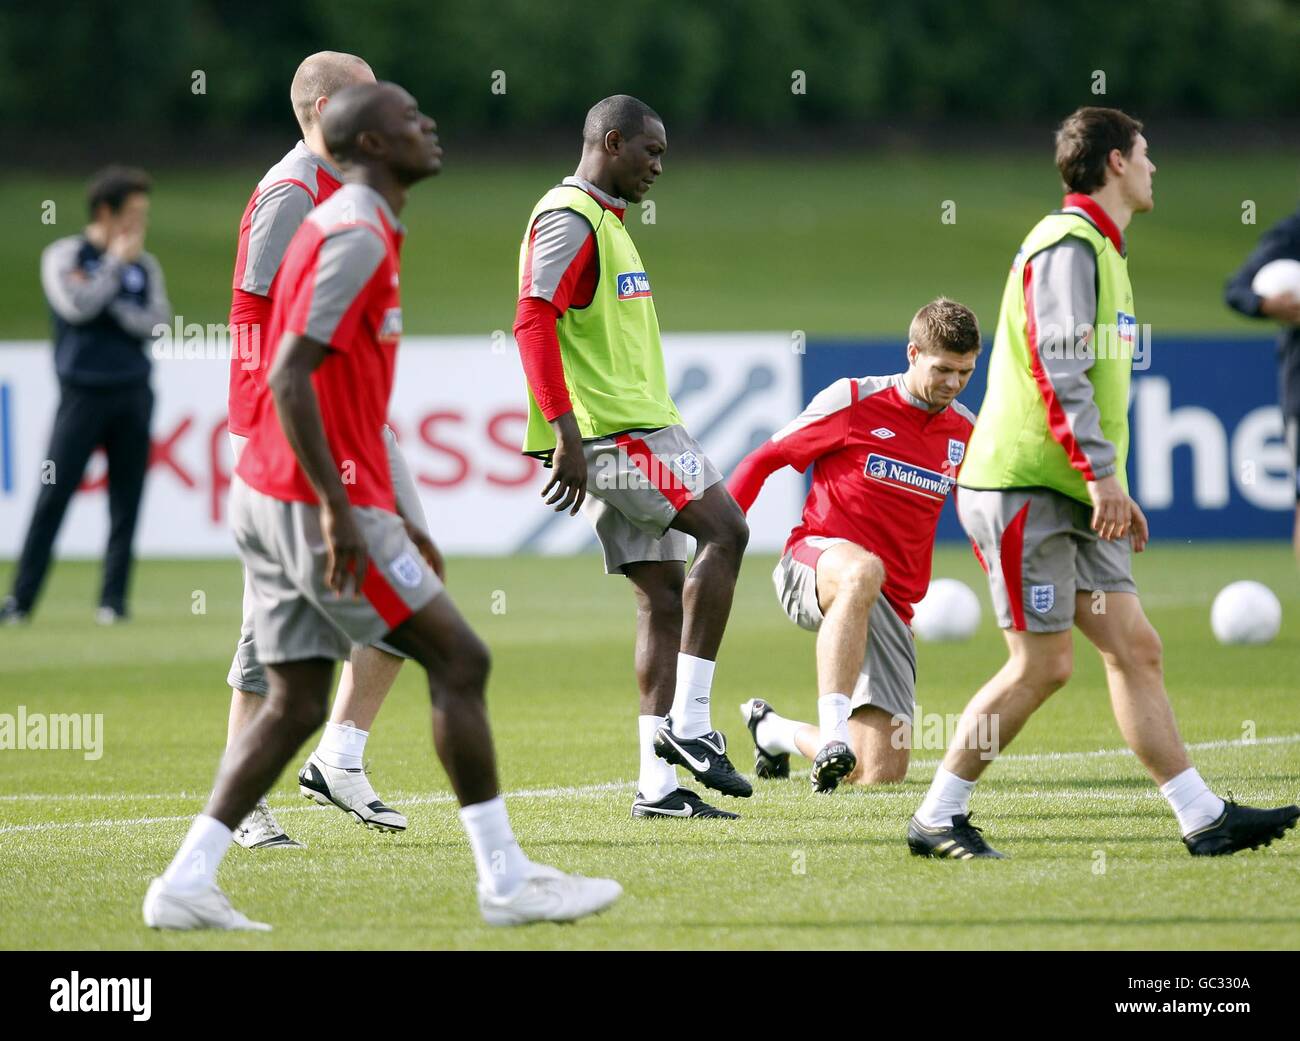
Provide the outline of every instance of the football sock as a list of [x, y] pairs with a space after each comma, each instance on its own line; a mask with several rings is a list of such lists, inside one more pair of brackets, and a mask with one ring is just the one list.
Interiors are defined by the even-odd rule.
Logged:
[[801, 754], [795, 742], [796, 733], [808, 724], [799, 721], [787, 719], [770, 710], [757, 725], [755, 731], [756, 742], [763, 751], [769, 754]]
[[525, 882], [530, 862], [519, 846], [513, 834], [503, 798], [499, 795], [493, 799], [461, 808], [459, 816], [468, 835], [476, 866], [480, 885], [496, 896], [507, 896], [519, 889]]
[[829, 693], [818, 697], [818, 714], [820, 733], [820, 739], [822, 746], [834, 741], [844, 742], [847, 746], [849, 739], [847, 724], [851, 709], [850, 698], [843, 693]]
[[214, 884], [218, 867], [233, 839], [232, 831], [215, 818], [201, 814], [195, 818], [173, 860], [163, 874], [163, 878], [169, 889], [183, 893], [196, 893]]
[[364, 751], [368, 732], [346, 724], [338, 724], [327, 722], [316, 749], [317, 756], [329, 766], [341, 769], [362, 769]]
[[643, 797], [652, 802], [657, 801], [676, 789], [678, 785], [675, 767], [655, 754], [654, 735], [664, 722], [664, 716], [642, 715], [638, 718], [640, 761], [638, 791]]
[[1224, 813], [1225, 802], [1210, 790], [1195, 768], [1190, 767], [1160, 787], [1160, 791], [1174, 811], [1183, 835], [1187, 835], [1196, 830], [1213, 823]]
[[684, 738], [696, 738], [712, 731], [710, 708], [711, 688], [716, 662], [679, 652], [675, 693], [671, 711], [673, 735]]
[[969, 800], [977, 782], [965, 780], [939, 766], [936, 771], [933, 781], [920, 809], [916, 812], [916, 818], [923, 826], [931, 828], [951, 827], [953, 816], [968, 814]]

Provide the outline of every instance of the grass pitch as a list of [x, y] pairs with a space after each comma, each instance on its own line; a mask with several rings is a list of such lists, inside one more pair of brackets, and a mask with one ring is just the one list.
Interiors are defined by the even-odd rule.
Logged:
[[[925, 862], [909, 856], [902, 834], [943, 750], [919, 747], [905, 784], [814, 797], [804, 780], [757, 783], [753, 800], [721, 800], [745, 816], [737, 822], [629, 820], [636, 764], [631, 595], [589, 558], [453, 559], [449, 571], [452, 594], [495, 652], [489, 700], [508, 805], [521, 843], [532, 856], [568, 869], [617, 877], [627, 893], [608, 913], [577, 925], [495, 930], [481, 925], [473, 897], [473, 868], [445, 779], [433, 756], [420, 674], [408, 666], [379, 719], [367, 752], [378, 793], [410, 815], [411, 827], [402, 837], [380, 836], [299, 797], [290, 770], [271, 793], [272, 806], [307, 851], [231, 851], [218, 878], [239, 909], [276, 926], [271, 934], [162, 934], [141, 925], [140, 906], [147, 881], [164, 867], [205, 797], [223, 744], [228, 693], [223, 682], [238, 625], [240, 573], [235, 561], [145, 562], [136, 574], [133, 624], [104, 630], [92, 624], [97, 568], [87, 564], [59, 564], [32, 626], [0, 629], [0, 712], [103, 713], [103, 757], [89, 762], [81, 751], [0, 751], [0, 948], [289, 948], [1293, 948], [1300, 944], [1300, 836], [1231, 858], [1193, 861], [1183, 849], [1171, 814], [1115, 731], [1097, 656], [1079, 638], [1075, 678], [1039, 714], [981, 785], [972, 809], [1007, 862]], [[1300, 583], [1285, 545], [1156, 545], [1137, 560], [1137, 578], [1166, 647], [1168, 686], [1198, 767], [1216, 789], [1261, 806], [1294, 801], [1300, 786]], [[736, 705], [762, 695], [786, 714], [814, 718], [813, 638], [784, 619], [770, 588], [771, 556], [747, 559], [715, 686], [714, 719], [730, 736], [733, 761], [748, 771], [751, 748]], [[935, 714], [955, 713], [1003, 660], [981, 576], [968, 551], [950, 546], [937, 553], [935, 574], [962, 578], [979, 591], [986, 608], [982, 629], [969, 644], [918, 646], [922, 738]], [[1212, 593], [1239, 577], [1266, 581], [1284, 601], [1284, 632], [1266, 648], [1220, 648], [1208, 632]]]

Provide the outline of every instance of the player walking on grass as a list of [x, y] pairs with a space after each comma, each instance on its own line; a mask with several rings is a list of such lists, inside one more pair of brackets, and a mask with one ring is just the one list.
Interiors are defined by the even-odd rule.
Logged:
[[[294, 77], [289, 94], [304, 138], [264, 176], [252, 194], [240, 224], [230, 323], [238, 350], [232, 352], [229, 395], [228, 430], [236, 463], [255, 423], [257, 398], [265, 380], [269, 342], [264, 337], [278, 287], [277, 278], [288, 244], [311, 210], [331, 197], [340, 186], [340, 178], [323, 140], [319, 117], [331, 95], [350, 84], [376, 81], [366, 61], [352, 55], [324, 50], [303, 60]], [[335, 805], [366, 826], [386, 832], [400, 832], [408, 826], [406, 817], [379, 800], [364, 771], [363, 754], [371, 726], [404, 660], [382, 645], [357, 647], [342, 668], [332, 713], [316, 748], [300, 772], [300, 792], [318, 802]], [[267, 677], [258, 659], [253, 632], [251, 593], [246, 577], [243, 619], [239, 641], [227, 680], [232, 690], [227, 736], [228, 746], [251, 721], [267, 697]], [[442, 578], [442, 564], [433, 547], [414, 482], [390, 429], [383, 428], [399, 515], [406, 521], [409, 535]], [[249, 849], [297, 847], [302, 845], [285, 834], [263, 797], [236, 830], [236, 841]]]
[[[660, 173], [667, 142], [662, 119], [644, 103], [625, 94], [599, 101], [586, 115], [579, 169], [540, 199], [530, 216], [520, 249], [518, 307], [514, 330], [529, 388], [528, 419], [523, 453], [541, 458], [553, 471], [541, 494], [557, 512], [584, 510], [603, 548], [606, 572], [629, 578], [637, 600], [636, 672], [640, 695], [638, 791], [631, 810], [634, 817], [735, 817], [678, 786], [673, 763], [685, 766], [702, 784], [731, 796], [749, 797], [753, 789], [727, 759], [725, 737], [712, 727], [710, 705], [714, 671], [748, 534], [746, 520], [698, 443], [687, 433], [668, 391], [651, 283], [623, 221], [627, 207], [642, 200]], [[697, 554], [688, 575], [685, 568], [688, 534], [697, 540]]]
[[233, 910], [214, 880], [235, 828], [324, 718], [335, 661], [348, 659], [352, 646], [383, 639], [424, 666], [427, 674], [435, 746], [457, 797], [478, 872], [480, 909], [492, 925], [578, 918], [607, 906], [622, 892], [616, 881], [569, 876], [529, 860], [515, 841], [499, 790], [484, 697], [489, 652], [461, 616], [398, 516], [382, 428], [391, 393], [401, 322], [398, 257], [405, 231], [396, 221], [411, 185], [440, 171], [441, 157], [433, 124], [407, 92], [394, 84], [358, 84], [338, 91], [322, 118], [323, 139], [344, 170], [346, 184], [305, 220], [287, 249], [269, 327], [270, 373], [231, 487], [231, 521], [249, 579], [258, 652], [271, 682], [266, 703], [229, 746], [205, 812], [195, 820], [168, 870], [150, 885], [143, 908], [146, 925], [169, 928], [267, 929]]
[[755, 744], [756, 770], [759, 777], [789, 777], [789, 755], [797, 753], [813, 761], [811, 778], [814, 791], [831, 792], [842, 780], [865, 785], [903, 780], [907, 772], [915, 697], [915, 655], [910, 623], [914, 606], [928, 589], [936, 527], [964, 454], [975, 417], [956, 400], [974, 370], [982, 343], [976, 316], [961, 304], [940, 297], [920, 309], [911, 322], [905, 373], [841, 379], [819, 393], [797, 418], [743, 460], [729, 481], [729, 490], [747, 513], [767, 477], [785, 465], [814, 473], [800, 524], [792, 531], [773, 577], [779, 602], [796, 625], [817, 632], [818, 726], [779, 716], [763, 699], [754, 698], [740, 706]]
[[953, 858], [1000, 857], [970, 822], [969, 799], [991, 757], [975, 743], [983, 719], [996, 718], [1002, 746], [1010, 742], [1042, 703], [1069, 680], [1073, 659], [1071, 627], [1076, 625], [1103, 656], [1115, 719], [1125, 740], [1152, 776], [1177, 817], [1185, 845], [1193, 855], [1219, 855], [1267, 844], [1295, 824], [1300, 808], [1256, 809], [1225, 801], [1212, 792], [1189, 761], [1164, 687], [1160, 639], [1143, 612], [1131, 571], [1131, 551], [1143, 551], [1148, 539], [1147, 519], [1127, 491], [1128, 399], [1136, 324], [1124, 233], [1133, 215], [1153, 209], [1152, 174], [1141, 124], [1114, 108], [1081, 108], [1065, 120], [1056, 134], [1056, 162], [1067, 192], [1063, 205], [1034, 226], [1016, 254], [1001, 305], [986, 393], [963, 467], [957, 501], [959, 516], [989, 577], [992, 599], [1009, 648], [1009, 661], [970, 701], [924, 801], [909, 825], [908, 841], [913, 854]]

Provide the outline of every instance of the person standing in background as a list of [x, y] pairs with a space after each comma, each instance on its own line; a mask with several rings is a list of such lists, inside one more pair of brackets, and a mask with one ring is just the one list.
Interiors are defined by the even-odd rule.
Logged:
[[1253, 291], [1252, 282], [1259, 270], [1272, 261], [1280, 259], [1300, 260], [1300, 207], [1296, 212], [1284, 218], [1264, 233], [1254, 249], [1225, 287], [1225, 301], [1229, 307], [1248, 317], [1267, 318], [1283, 323], [1278, 343], [1280, 402], [1285, 429], [1294, 455], [1295, 469], [1296, 515], [1293, 544], [1298, 566], [1300, 563], [1300, 296], [1286, 291], [1266, 297]]
[[169, 323], [172, 316], [160, 264], [143, 249], [147, 229], [152, 182], [144, 170], [110, 165], [93, 176], [88, 188], [90, 223], [82, 232], [53, 241], [43, 252], [40, 267], [41, 283], [52, 313], [55, 365], [60, 387], [60, 401], [41, 477], [42, 483], [9, 595], [0, 607], [0, 623], [24, 622], [32, 612], [49, 567], [54, 541], [94, 448], [104, 446], [108, 461], [109, 532], [97, 619], [102, 625], [126, 620], [132, 547], [150, 452], [150, 424], [154, 401], [150, 383], [151, 362], [146, 349], [156, 325]]

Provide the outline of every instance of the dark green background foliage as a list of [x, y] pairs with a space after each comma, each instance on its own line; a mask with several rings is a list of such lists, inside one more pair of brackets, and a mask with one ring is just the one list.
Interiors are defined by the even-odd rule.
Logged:
[[[667, 0], [608, 8], [577, 0], [371, 0], [363, 4], [316, 0], [254, 4], [232, 0], [145, 0], [128, 4], [59, 0], [39, 6], [9, 2], [0, 13], [0, 122], [41, 132], [113, 124], [176, 131], [281, 127], [287, 121], [287, 80], [303, 55], [328, 46], [366, 55], [380, 75], [407, 84], [446, 125], [463, 132], [562, 127], [602, 95], [623, 90], [641, 95], [681, 128], [716, 126], [745, 131], [794, 126], [827, 127], [857, 120], [976, 119], [1012, 124], [1026, 120], [1052, 120], [1087, 98], [1092, 70], [1107, 71], [1107, 99], [1146, 115], [1230, 118], [1294, 117], [1300, 95], [1300, 10], [1286, 0], [1187, 0], [1173, 4], [1106, 0], [1071, 6], [999, 0], [883, 2], [756, 0]], [[198, 68], [207, 74], [206, 104], [194, 105], [190, 75]], [[798, 68], [807, 74], [807, 95], [791, 93], [791, 73]], [[508, 74], [504, 96], [489, 90], [494, 69]]]

